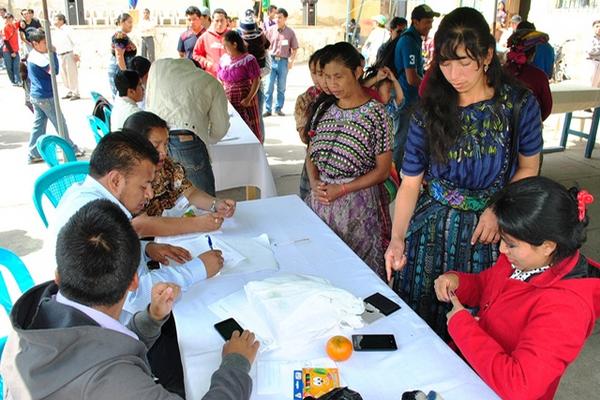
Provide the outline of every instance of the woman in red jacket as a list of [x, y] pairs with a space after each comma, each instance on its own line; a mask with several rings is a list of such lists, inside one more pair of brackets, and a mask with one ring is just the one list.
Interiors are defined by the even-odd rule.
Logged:
[[[587, 277], [589, 263], [578, 251], [584, 241], [587, 222], [585, 208], [594, 198], [586, 192], [568, 189], [545, 177], [529, 177], [505, 187], [491, 207], [497, 217], [501, 234], [500, 257], [494, 266], [478, 274], [451, 272], [442, 275], [434, 282], [438, 300], [452, 303], [453, 309], [447, 314], [449, 334], [461, 353], [484, 381], [504, 399], [552, 399], [567, 366], [576, 358], [594, 327], [595, 320], [600, 315], [600, 279]], [[475, 317], [462, 304], [479, 308]]]

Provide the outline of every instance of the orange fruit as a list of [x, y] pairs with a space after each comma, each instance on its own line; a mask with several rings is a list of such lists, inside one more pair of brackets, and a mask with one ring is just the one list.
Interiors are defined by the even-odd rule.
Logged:
[[347, 337], [337, 335], [330, 338], [327, 342], [326, 347], [326, 351], [328, 355], [332, 360], [337, 361], [344, 361], [350, 358], [353, 351], [352, 343]]

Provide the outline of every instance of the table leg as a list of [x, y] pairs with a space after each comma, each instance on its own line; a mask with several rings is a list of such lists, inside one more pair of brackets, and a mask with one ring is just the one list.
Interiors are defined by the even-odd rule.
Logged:
[[566, 145], [569, 133], [571, 121], [572, 119], [572, 112], [569, 112], [565, 114], [565, 115], [560, 143], [560, 146], [566, 148]]
[[597, 132], [600, 118], [600, 108], [595, 108], [593, 113], [591, 126], [585, 151], [585, 158], [590, 158], [595, 145], [596, 137]]
[[259, 198], [258, 194], [258, 190], [256, 187], [252, 186], [246, 186], [246, 200], [254, 200]]

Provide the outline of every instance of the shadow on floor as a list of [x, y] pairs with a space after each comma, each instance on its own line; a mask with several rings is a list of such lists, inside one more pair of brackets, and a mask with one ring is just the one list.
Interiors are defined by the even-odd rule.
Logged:
[[27, 231], [21, 230], [12, 230], [8, 231], [0, 232], [0, 247], [9, 248], [19, 256], [22, 257], [42, 249], [43, 245], [43, 241], [39, 239], [33, 238], [27, 234]]

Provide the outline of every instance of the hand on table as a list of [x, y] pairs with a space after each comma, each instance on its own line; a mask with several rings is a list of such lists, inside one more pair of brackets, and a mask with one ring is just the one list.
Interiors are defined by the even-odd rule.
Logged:
[[217, 213], [210, 213], [202, 215], [195, 217], [193, 217], [196, 222], [196, 226], [199, 232], [209, 232], [217, 230], [220, 228], [223, 222], [223, 217]]
[[439, 276], [434, 282], [434, 287], [436, 295], [439, 301], [447, 302], [451, 302], [451, 294], [457, 290], [459, 286], [459, 279], [457, 275], [452, 273], [447, 273]]
[[151, 242], [146, 247], [146, 253], [151, 259], [160, 263], [164, 265], [169, 265], [169, 259], [173, 260], [180, 264], [184, 263], [191, 260], [192, 258], [191, 254], [184, 248], [167, 244], [162, 244]]
[[162, 282], [154, 285], [151, 294], [151, 303], [149, 307], [149, 311], [150, 317], [156, 321], [162, 321], [172, 310], [174, 302], [178, 297], [181, 291], [178, 285], [171, 283]]
[[225, 356], [234, 353], [240, 354], [248, 360], [251, 365], [254, 361], [260, 344], [255, 338], [255, 334], [245, 329], [241, 334], [237, 331], [233, 332], [231, 339], [227, 341], [223, 347], [222, 355]]
[[206, 269], [207, 274], [207, 278], [210, 278], [214, 276], [222, 269], [224, 262], [221, 250], [211, 250], [206, 252], [199, 255], [199, 259], [203, 262]]
[[216, 203], [216, 211], [219, 216], [224, 218], [228, 218], [232, 217], [235, 211], [236, 207], [236, 201], [231, 199], [218, 199]]
[[403, 269], [407, 261], [406, 257], [404, 253], [405, 249], [405, 240], [392, 238], [385, 253], [385, 261], [387, 280], [390, 281], [393, 271], [398, 271]]
[[471, 239], [471, 245], [475, 245], [478, 241], [484, 244], [497, 243], [500, 239], [498, 224], [496, 215], [494, 213], [490, 208], [487, 208], [481, 215], [478, 222]]

